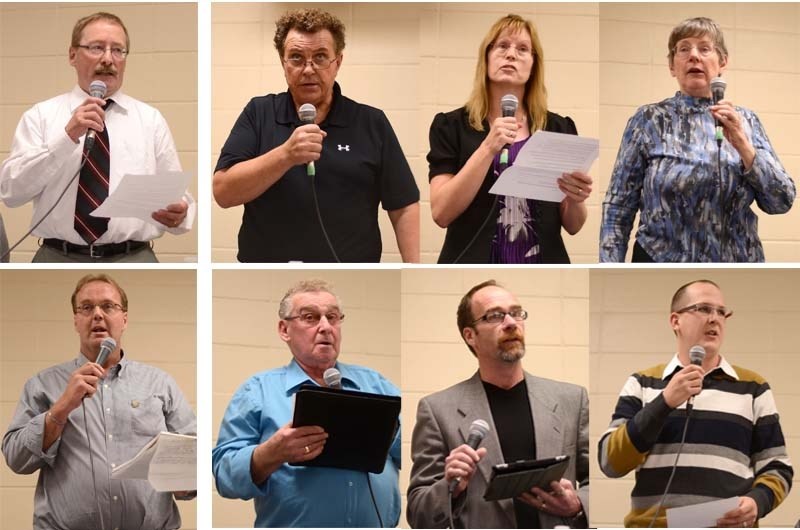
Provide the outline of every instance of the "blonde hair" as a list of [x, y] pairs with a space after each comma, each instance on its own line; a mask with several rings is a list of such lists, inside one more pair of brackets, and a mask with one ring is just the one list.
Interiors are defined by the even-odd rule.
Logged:
[[525, 86], [524, 107], [527, 112], [532, 131], [544, 129], [547, 118], [547, 96], [544, 80], [544, 60], [542, 47], [536, 29], [531, 22], [515, 14], [510, 14], [496, 21], [484, 38], [478, 50], [478, 58], [472, 92], [465, 106], [468, 112], [470, 125], [476, 130], [484, 130], [483, 121], [487, 119], [489, 111], [488, 88], [489, 79], [487, 71], [488, 55], [496, 40], [503, 31], [508, 30], [512, 33], [526, 31], [531, 39], [533, 62], [530, 78]]

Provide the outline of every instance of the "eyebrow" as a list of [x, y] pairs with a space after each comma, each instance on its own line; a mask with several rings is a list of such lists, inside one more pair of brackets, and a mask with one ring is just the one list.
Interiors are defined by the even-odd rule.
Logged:
[[307, 305], [298, 308], [297, 310], [298, 312], [307, 311], [311, 311], [329, 312], [334, 310], [341, 311], [338, 305], [327, 306], [327, 310], [321, 311], [320, 307], [318, 306]]

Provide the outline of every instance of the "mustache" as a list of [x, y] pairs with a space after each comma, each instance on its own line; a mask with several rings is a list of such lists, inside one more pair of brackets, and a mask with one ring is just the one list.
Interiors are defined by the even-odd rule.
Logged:
[[524, 337], [522, 333], [518, 332], [514, 332], [504, 335], [501, 339], [501, 341], [516, 340], [518, 340], [524, 342]]
[[117, 70], [115, 67], [111, 66], [104, 66], [96, 69], [94, 73], [96, 74], [94, 75], [117, 75]]

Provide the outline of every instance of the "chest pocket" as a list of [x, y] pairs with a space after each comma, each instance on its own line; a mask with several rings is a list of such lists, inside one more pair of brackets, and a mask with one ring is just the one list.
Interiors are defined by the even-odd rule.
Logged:
[[129, 404], [131, 415], [131, 423], [133, 431], [138, 434], [152, 437], [161, 432], [166, 430], [166, 426], [163, 409], [165, 404], [160, 396], [147, 395], [140, 398], [133, 398]]

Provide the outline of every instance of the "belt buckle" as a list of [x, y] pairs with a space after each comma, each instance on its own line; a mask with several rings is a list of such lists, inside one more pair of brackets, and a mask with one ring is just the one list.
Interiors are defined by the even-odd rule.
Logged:
[[90, 243], [89, 248], [89, 254], [90, 258], [95, 259], [99, 259], [103, 258], [103, 257], [102, 250], [101, 252], [99, 248], [97, 253], [95, 253], [95, 245]]

